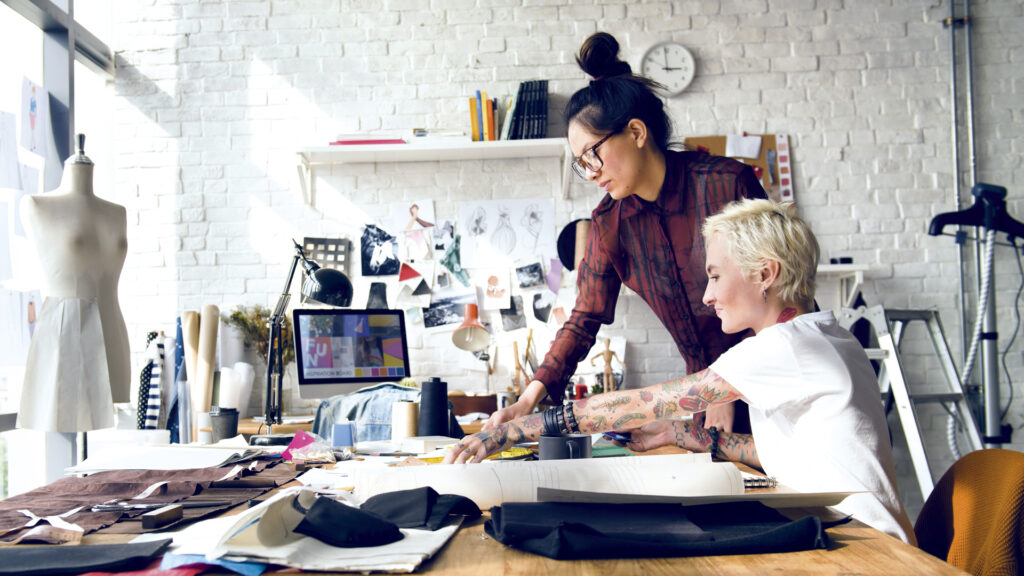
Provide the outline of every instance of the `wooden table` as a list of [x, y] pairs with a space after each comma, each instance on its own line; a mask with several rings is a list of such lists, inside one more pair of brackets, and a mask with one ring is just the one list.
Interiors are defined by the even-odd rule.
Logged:
[[[531, 576], [542, 574], [611, 576], [639, 574], [650, 576], [689, 574], [761, 576], [767, 574], [913, 575], [965, 574], [966, 573], [921, 550], [856, 521], [826, 530], [832, 542], [828, 549], [789, 553], [640, 559], [557, 561], [507, 547], [488, 536], [484, 530], [484, 522], [489, 516], [486, 510], [483, 517], [466, 523], [436, 556], [422, 565], [417, 573], [476, 576], [520, 575]], [[128, 542], [132, 535], [91, 535], [84, 536], [84, 544], [100, 544]], [[230, 575], [227, 571], [211, 571], [203, 574]], [[244, 506], [238, 506], [227, 514], [239, 513]], [[663, 448], [651, 452], [664, 453], [672, 448]], [[315, 571], [302, 574], [323, 574]]]

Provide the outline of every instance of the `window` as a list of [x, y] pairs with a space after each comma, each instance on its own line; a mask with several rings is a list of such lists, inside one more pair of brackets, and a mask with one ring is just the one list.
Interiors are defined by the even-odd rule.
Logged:
[[[87, 152], [94, 144], [97, 150], [110, 149], [111, 136], [110, 121], [112, 101], [107, 84], [113, 73], [113, 53], [93, 34], [98, 30], [109, 34], [111, 7], [108, 2], [83, 2], [83, 10], [77, 12], [78, 20], [70, 19], [67, 13], [77, 14], [70, 0], [59, 0], [60, 6], [48, 0], [0, 0], [0, 50], [9, 55], [0, 71], [0, 499], [8, 495], [7, 439], [15, 425], [26, 359], [35, 315], [41, 306], [38, 283], [30, 272], [31, 251], [21, 226], [18, 205], [22, 195], [50, 190], [59, 186], [63, 160], [73, 153], [71, 142], [76, 129], [89, 134]], [[23, 105], [26, 80], [47, 91], [57, 99], [53, 120], [43, 118], [52, 137], [34, 153], [22, 146]], [[110, 170], [101, 171], [98, 165], [96, 177], [114, 180]], [[74, 51], [74, 66], [65, 65], [68, 49]], [[68, 29], [74, 29], [75, 45], [68, 46]]]

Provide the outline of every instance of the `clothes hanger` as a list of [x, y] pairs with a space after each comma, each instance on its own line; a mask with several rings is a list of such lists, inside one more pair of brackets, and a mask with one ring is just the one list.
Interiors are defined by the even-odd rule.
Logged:
[[1006, 233], [1009, 238], [1024, 238], [1024, 225], [1007, 214], [1005, 208], [1007, 191], [1005, 187], [982, 183], [973, 185], [972, 191], [975, 201], [972, 206], [961, 211], [944, 213], [935, 216], [931, 220], [928, 233], [934, 236], [942, 234], [944, 226], [953, 225], [974, 226]]

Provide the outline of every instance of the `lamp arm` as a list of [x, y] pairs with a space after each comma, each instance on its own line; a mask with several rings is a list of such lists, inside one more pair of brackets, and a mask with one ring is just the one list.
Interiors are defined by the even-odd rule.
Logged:
[[[265, 411], [265, 422], [268, 433], [272, 433], [272, 426], [281, 423], [281, 399], [283, 392], [283, 354], [280, 340], [282, 320], [286, 308], [290, 300], [290, 289], [298, 263], [303, 256], [301, 249], [298, 249], [292, 261], [287, 278], [276, 306], [270, 319], [267, 361]], [[274, 373], [278, 375], [275, 395]]]

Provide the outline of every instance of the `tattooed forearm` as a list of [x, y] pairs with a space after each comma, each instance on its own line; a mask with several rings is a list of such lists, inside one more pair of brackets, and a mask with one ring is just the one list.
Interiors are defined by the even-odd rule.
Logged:
[[674, 403], [658, 400], [654, 408], [654, 414], [656, 419], [662, 419], [667, 418], [677, 412], [678, 408]]
[[[741, 462], [755, 468], [760, 469], [761, 467], [752, 435], [720, 432], [717, 455], [721, 458], [732, 461]], [[675, 425], [675, 442], [677, 446], [692, 451], [709, 452], [711, 437], [707, 430], [700, 426], [693, 426], [691, 421], [677, 421]]]
[[704, 411], [710, 405], [714, 403], [732, 401], [739, 397], [726, 382], [709, 370], [704, 370], [698, 374], [697, 382], [692, 383], [678, 403], [683, 410], [690, 413]]
[[592, 407], [595, 409], [612, 409], [618, 406], [629, 404], [631, 401], [630, 397], [625, 395], [618, 395], [618, 396], [601, 403], [597, 403]]
[[585, 427], [581, 426], [581, 428], [585, 430], [589, 433], [593, 433], [601, 431], [606, 429], [607, 419], [603, 416], [598, 416], [593, 418], [591, 423]]
[[645, 416], [640, 413], [630, 413], [624, 415], [614, 421], [613, 428], [620, 429], [624, 427], [626, 423], [636, 420], [644, 420]]

